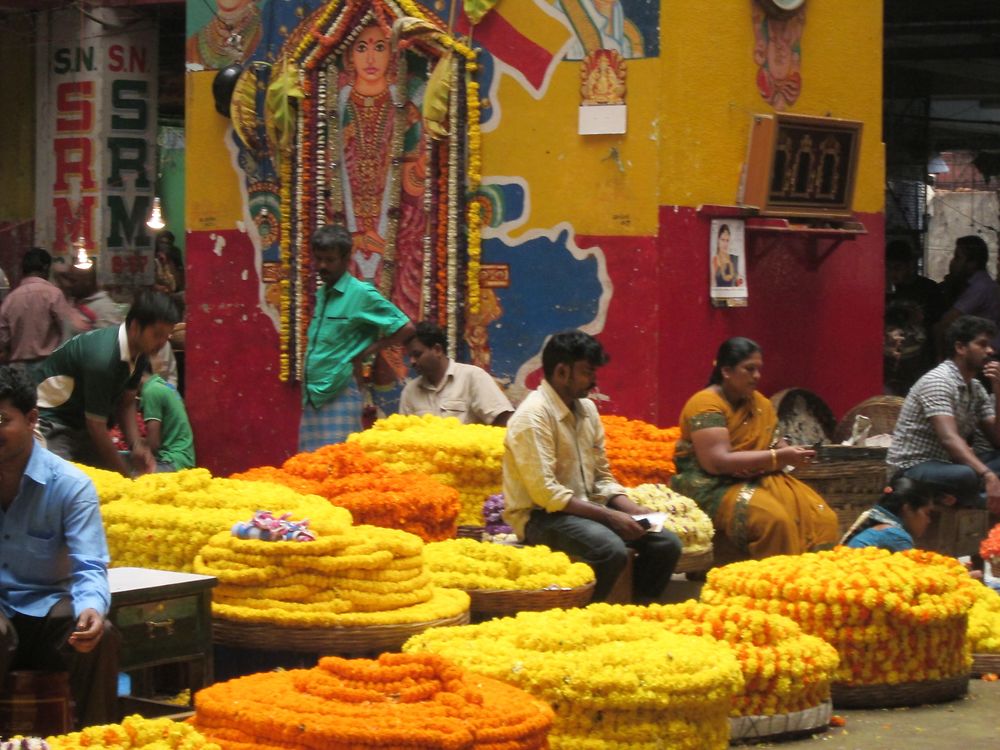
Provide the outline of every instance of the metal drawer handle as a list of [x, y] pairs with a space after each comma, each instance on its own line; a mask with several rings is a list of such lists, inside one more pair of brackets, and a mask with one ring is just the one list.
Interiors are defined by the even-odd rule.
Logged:
[[148, 638], [155, 638], [161, 633], [167, 636], [173, 636], [175, 620], [170, 618], [162, 621], [146, 621], [147, 633]]

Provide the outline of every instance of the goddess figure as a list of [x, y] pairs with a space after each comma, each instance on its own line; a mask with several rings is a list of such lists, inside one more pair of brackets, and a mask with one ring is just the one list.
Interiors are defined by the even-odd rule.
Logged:
[[[423, 191], [426, 167], [419, 108], [410, 100], [406, 81], [395, 81], [396, 67], [387, 33], [378, 25], [368, 25], [354, 39], [345, 55], [347, 82], [339, 91], [338, 101], [342, 139], [341, 179], [346, 223], [354, 239], [352, 273], [380, 287], [383, 265], [392, 249], [386, 247], [395, 221], [395, 252], [391, 289], [380, 289], [414, 321], [420, 317], [423, 241], [427, 219], [423, 205]], [[393, 185], [392, 169], [395, 158], [400, 162], [399, 185]], [[404, 101], [401, 117], [394, 104], [401, 97]], [[401, 138], [397, 138], [396, 127], [404, 127]]]

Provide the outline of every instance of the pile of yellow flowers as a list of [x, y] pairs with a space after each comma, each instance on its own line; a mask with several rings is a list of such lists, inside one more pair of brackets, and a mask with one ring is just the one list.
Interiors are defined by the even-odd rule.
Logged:
[[835, 647], [842, 659], [833, 681], [850, 686], [892, 684], [946, 679], [967, 674], [971, 663], [966, 648], [967, 615], [974, 598], [965, 569], [956, 560], [921, 550], [893, 553], [875, 548], [856, 549], [840, 547], [830, 551], [736, 563], [710, 571], [701, 598], [704, 603], [736, 605], [790, 617], [807, 633], [821, 638]]
[[46, 741], [51, 750], [81, 750], [85, 748], [92, 750], [106, 749], [111, 750], [220, 750], [219, 745], [207, 741], [192, 725], [166, 718], [147, 719], [137, 714], [126, 717], [121, 724], [100, 725], [88, 727], [81, 731], [63, 735], [48, 737]]
[[622, 607], [598, 603], [587, 608], [520, 613], [516, 617], [492, 620], [478, 625], [431, 629], [408, 640], [403, 651], [441, 654], [464, 668], [514, 685], [551, 704], [556, 716], [549, 740], [553, 750], [642, 750], [660, 748], [679, 750], [709, 750], [727, 748], [729, 735], [728, 717], [733, 698], [741, 692], [743, 681], [736, 658], [728, 647], [708, 638], [671, 633], [659, 623], [644, 620]]
[[982, 583], [970, 579], [970, 585], [977, 599], [969, 612], [968, 629], [968, 639], [971, 652], [975, 654], [1000, 654], [1000, 594]]
[[304, 495], [282, 485], [214, 478], [205, 468], [145, 475], [135, 480], [126, 479], [115, 473], [80, 465], [94, 482], [102, 505], [102, 513], [113, 566], [129, 566], [191, 572], [195, 556], [212, 535], [225, 529], [226, 534], [233, 524], [265, 507], [292, 513], [295, 518], [308, 518], [315, 528], [316, 523], [351, 525], [351, 514], [318, 496]]
[[349, 436], [347, 444], [360, 446], [365, 452], [382, 460], [387, 466], [396, 470], [425, 473], [458, 491], [461, 505], [458, 517], [458, 524], [482, 526], [482, 504], [489, 495], [501, 492], [504, 428], [481, 425], [464, 425], [454, 418], [443, 418], [431, 415], [419, 416], [397, 414], [376, 422], [372, 428]]
[[595, 579], [592, 569], [584, 563], [572, 563], [567, 555], [544, 546], [515, 547], [507, 545], [484, 543], [469, 539], [456, 539], [427, 544], [424, 549], [425, 564], [433, 584], [437, 586], [469, 590], [534, 590], [552, 588], [575, 588], [586, 585]]
[[736, 716], [761, 716], [793, 713], [817, 706], [830, 699], [830, 683], [839, 660], [836, 650], [820, 638], [805, 634], [797, 624], [788, 618], [731, 604], [709, 605], [690, 600], [682, 604], [626, 608], [642, 619], [663, 623], [673, 633], [711, 637], [729, 645], [738, 660], [745, 683], [744, 691], [734, 699], [731, 715]]
[[469, 597], [463, 591], [435, 588], [423, 567], [423, 543], [418, 537], [401, 531], [372, 526], [353, 526], [348, 523], [312, 522], [310, 528], [317, 533], [317, 540], [306, 542], [274, 542], [237, 538], [227, 531], [214, 535], [204, 546], [194, 562], [194, 572], [218, 577], [219, 583], [213, 591], [213, 615], [224, 619], [266, 623], [291, 628], [356, 627], [421, 622], [456, 616], [469, 609]]
[[676, 533], [682, 541], [684, 553], [692, 554], [704, 552], [711, 548], [714, 534], [714, 529], [711, 519], [697, 505], [695, 501], [673, 490], [664, 484], [643, 484], [626, 490], [628, 497], [636, 503], [652, 510], [666, 513], [665, 528]]
[[668, 483], [676, 470], [674, 462], [675, 445], [680, 436], [680, 427], [673, 427], [664, 429], [640, 420], [631, 420], [620, 416], [602, 415], [601, 419], [606, 435], [606, 450], [612, 473], [619, 482], [626, 486], [635, 486], [646, 483]]

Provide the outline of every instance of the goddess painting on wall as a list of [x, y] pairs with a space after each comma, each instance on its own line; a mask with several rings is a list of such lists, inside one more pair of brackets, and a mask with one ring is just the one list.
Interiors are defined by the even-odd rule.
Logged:
[[[423, 205], [426, 158], [419, 110], [409, 95], [409, 81], [397, 81], [398, 61], [394, 59], [387, 34], [379, 25], [364, 26], [344, 53], [342, 84], [338, 95], [342, 156], [340, 162], [344, 220], [354, 239], [352, 273], [377, 286], [412, 319], [420, 318], [422, 257], [427, 218]], [[394, 261], [387, 290], [383, 284], [384, 266], [389, 260], [387, 249], [393, 223], [395, 227]], [[391, 178], [393, 162], [400, 160], [399, 185], [395, 187]], [[402, 103], [402, 114], [398, 110], [393, 101]]]

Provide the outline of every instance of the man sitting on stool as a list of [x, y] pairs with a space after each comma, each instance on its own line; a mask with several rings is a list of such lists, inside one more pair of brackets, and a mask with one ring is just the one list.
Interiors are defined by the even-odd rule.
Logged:
[[36, 443], [32, 434], [38, 419], [35, 386], [24, 373], [8, 366], [0, 367], [0, 583], [0, 686], [10, 670], [68, 671], [80, 727], [116, 721], [118, 639], [109, 635], [104, 617], [111, 603], [107, 571], [109, 557], [95, 486], [84, 473]]
[[[946, 344], [950, 357], [919, 379], [909, 391], [898, 418], [887, 460], [891, 468], [912, 479], [923, 481], [956, 498], [961, 505], [972, 507], [988, 507], [992, 513], [1000, 513], [1000, 451], [1000, 423], [996, 418], [996, 395], [1000, 388], [1000, 362], [995, 361], [992, 341], [998, 331], [993, 321], [973, 316], [962, 316], [951, 323], [946, 332]], [[989, 394], [977, 377], [981, 373], [992, 385], [993, 395]]]
[[546, 545], [583, 560], [595, 570], [594, 601], [604, 601], [628, 561], [628, 546], [638, 551], [634, 577], [635, 600], [640, 603], [656, 602], [668, 583], [681, 553], [681, 541], [670, 531], [649, 532], [632, 516], [651, 512], [630, 500], [611, 474], [605, 450], [605, 433], [595, 405], [587, 396], [596, 385], [596, 369], [609, 360], [600, 343], [590, 335], [576, 330], [555, 334], [546, 342], [542, 355], [544, 381], [518, 407], [507, 426], [503, 464], [504, 516], [519, 538], [529, 544]]

